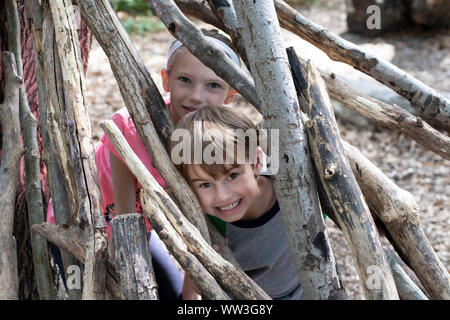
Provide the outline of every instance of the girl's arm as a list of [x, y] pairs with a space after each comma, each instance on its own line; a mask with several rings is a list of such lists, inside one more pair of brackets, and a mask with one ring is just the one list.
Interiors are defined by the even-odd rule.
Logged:
[[126, 165], [120, 160], [112, 153], [110, 151], [110, 163], [113, 187], [114, 202], [115, 214], [134, 213], [136, 212], [136, 179]]

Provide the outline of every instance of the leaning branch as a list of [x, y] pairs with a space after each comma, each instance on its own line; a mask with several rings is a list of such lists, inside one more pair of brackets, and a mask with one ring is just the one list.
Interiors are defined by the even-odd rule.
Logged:
[[[445, 159], [450, 160], [450, 137], [440, 132], [407, 111], [395, 105], [390, 105], [361, 93], [342, 82], [336, 79], [333, 75], [329, 75], [323, 72], [319, 72], [327, 87], [327, 90], [331, 97], [343, 103], [346, 107], [375, 122], [387, 128], [401, 131], [426, 148], [440, 155]], [[304, 69], [307, 63], [296, 55], [295, 51], [292, 47], [287, 49], [289, 59], [292, 71], [298, 70], [300, 63]]]
[[2, 53], [2, 60], [4, 68], [5, 80], [5, 91], [4, 101], [0, 106], [0, 123], [2, 130], [2, 142], [0, 176], [0, 240], [3, 245], [0, 251], [0, 300], [18, 300], [18, 281], [17, 264], [16, 245], [13, 233], [14, 215], [16, 192], [18, 187], [19, 177], [19, 162], [23, 152], [19, 146], [21, 145], [19, 111], [19, 89], [23, 79], [18, 77], [15, 62], [14, 54], [6, 51]]
[[[348, 162], [346, 158], [335, 119], [323, 81], [314, 66], [308, 61], [306, 70], [302, 70], [307, 85], [306, 98], [308, 102], [307, 110], [310, 118], [306, 126], [307, 133], [317, 170], [338, 221], [341, 227], [352, 254], [367, 299], [399, 299], [392, 274], [384, 251], [370, 212]], [[377, 286], [372, 286], [368, 273], [376, 265], [380, 281]]]
[[361, 154], [357, 148], [343, 142], [344, 149], [355, 176], [368, 203], [372, 210], [384, 224], [395, 242], [430, 295], [432, 299], [450, 300], [450, 277], [445, 267], [439, 259], [426, 237], [420, 224], [418, 206], [411, 194], [400, 188], [380, 171], [377, 167]]
[[[19, 90], [20, 98], [20, 115], [23, 144], [26, 151], [24, 155], [25, 173], [25, 183], [28, 217], [30, 227], [34, 224], [38, 224], [44, 222], [43, 206], [41, 188], [40, 173], [39, 152], [37, 140], [37, 122], [29, 107], [24, 84], [22, 83]], [[35, 277], [40, 300], [55, 300], [55, 295], [54, 285], [51, 275], [49, 258], [46, 239], [31, 233], [31, 242]], [[20, 42], [20, 27], [16, 1], [11, 0], [7, 0], [6, 5], [8, 14], [9, 44], [9, 49], [14, 52], [18, 74], [19, 77], [23, 78], [23, 72]]]
[[281, 26], [324, 51], [333, 60], [347, 63], [358, 70], [363, 72], [389, 87], [410, 101], [411, 104], [422, 118], [428, 121], [438, 129], [443, 129], [450, 133], [450, 101], [440, 94], [417, 79], [387, 61], [379, 58], [356, 45], [334, 34], [325, 28], [309, 20], [281, 0], [274, 1]]

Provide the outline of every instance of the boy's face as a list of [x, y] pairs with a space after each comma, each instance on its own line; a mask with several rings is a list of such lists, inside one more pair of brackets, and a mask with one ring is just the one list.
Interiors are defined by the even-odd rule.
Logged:
[[233, 168], [224, 175], [220, 175], [216, 178], [210, 176], [202, 169], [200, 165], [193, 164], [187, 166], [186, 172], [187, 180], [197, 197], [204, 212], [217, 217], [226, 222], [232, 222], [242, 220], [254, 219], [254, 213], [250, 212], [249, 208], [254, 207], [254, 202], [258, 195], [259, 191], [256, 177], [260, 172], [260, 166], [257, 165], [243, 164]]
[[236, 91], [230, 87], [227, 83], [215, 74], [214, 71], [207, 67], [188, 51], [185, 49], [177, 53], [169, 74], [166, 69], [161, 71], [163, 87], [165, 91], [170, 92], [170, 109], [173, 121], [176, 123], [187, 113], [194, 111], [205, 106], [218, 106], [230, 103], [233, 99]]

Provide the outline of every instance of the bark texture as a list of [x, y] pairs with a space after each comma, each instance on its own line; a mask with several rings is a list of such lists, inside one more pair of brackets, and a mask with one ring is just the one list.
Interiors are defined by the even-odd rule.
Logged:
[[4, 244], [0, 250], [0, 300], [14, 300], [18, 299], [18, 280], [16, 246], [15, 238], [13, 236], [14, 210], [15, 197], [18, 186], [19, 176], [19, 161], [23, 152], [22, 148], [17, 147], [21, 145], [20, 132], [19, 107], [19, 89], [23, 79], [18, 77], [14, 54], [7, 52], [2, 52], [2, 59], [6, 79], [4, 100], [0, 107], [0, 123], [3, 131], [0, 173], [0, 241]]
[[346, 157], [344, 151], [335, 119], [324, 83], [314, 66], [308, 61], [307, 69], [302, 71], [307, 85], [306, 98], [309, 103], [307, 107], [310, 119], [306, 126], [312, 152], [319, 175], [338, 221], [341, 227], [352, 254], [366, 297], [371, 300], [388, 299], [399, 299], [391, 271], [372, 217]]
[[115, 252], [115, 258], [116, 268], [119, 272], [119, 279], [121, 294], [123, 300], [158, 300], [158, 291], [153, 269], [144, 220], [142, 215], [138, 214], [124, 214], [113, 218], [111, 222]]
[[272, 1], [261, 1], [249, 4], [244, 1], [235, 1], [235, 7], [245, 45], [250, 67], [261, 102], [261, 109], [264, 119], [264, 127], [270, 130], [279, 130], [280, 145], [279, 153], [268, 155], [273, 159], [280, 158], [279, 169], [273, 177], [274, 185], [291, 251], [295, 261], [298, 274], [306, 299], [344, 299], [345, 294], [338, 277], [334, 257], [321, 213], [307, 138], [304, 131], [295, 90], [289, 68], [286, 53], [280, 41], [281, 31], [277, 21], [275, 10]]

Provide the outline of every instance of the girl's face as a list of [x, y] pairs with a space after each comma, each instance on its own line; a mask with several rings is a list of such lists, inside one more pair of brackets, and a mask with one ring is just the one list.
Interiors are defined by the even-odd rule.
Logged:
[[218, 106], [230, 103], [233, 99], [236, 91], [230, 87], [227, 83], [215, 74], [215, 72], [206, 66], [186, 49], [176, 52], [176, 56], [169, 73], [164, 69], [161, 73], [163, 87], [165, 91], [170, 92], [170, 109], [173, 120], [175, 124], [187, 113], [194, 111], [205, 106]]

